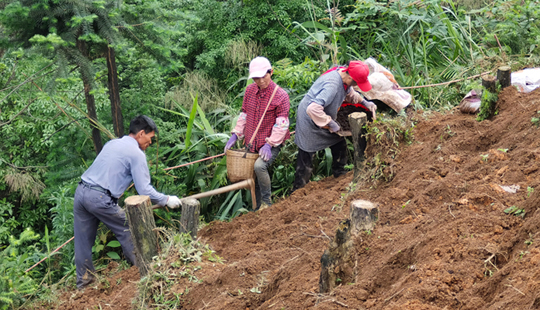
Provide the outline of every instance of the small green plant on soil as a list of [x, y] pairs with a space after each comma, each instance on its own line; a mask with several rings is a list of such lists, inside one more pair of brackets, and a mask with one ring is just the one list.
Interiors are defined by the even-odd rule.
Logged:
[[456, 133], [451, 130], [450, 125], [447, 125], [445, 129], [445, 133], [449, 136], [451, 137], [455, 135]]
[[504, 210], [504, 213], [509, 214], [516, 216], [521, 216], [522, 218], [524, 217], [526, 212], [525, 211], [523, 208], [520, 208], [516, 206], [512, 206]]
[[528, 251], [520, 251], [519, 257], [516, 259], [516, 262], [522, 259], [523, 259], [523, 258], [525, 255], [531, 253]]
[[490, 154], [481, 154], [480, 156], [482, 161], [487, 162], [489, 155]]
[[[538, 117], [532, 117], [531, 119], [531, 123], [537, 127], [539, 127], [540, 123], [540, 118]], [[540, 111], [537, 111], [537, 114], [540, 114]]]
[[527, 187], [527, 197], [530, 197], [534, 191], [534, 188], [530, 187]]
[[[103, 252], [107, 247], [115, 249], [115, 248], [119, 248], [121, 245], [118, 240], [113, 240], [107, 243], [108, 231], [107, 231], [100, 233], [98, 238], [96, 239], [95, 244], [92, 248], [92, 252], [100, 257], [101, 257]], [[114, 260], [119, 260], [121, 259], [118, 253], [113, 251], [108, 251], [106, 254], [108, 257]]]
[[152, 270], [148, 276], [142, 278], [139, 284], [139, 290], [138, 303], [146, 308], [154, 308], [159, 305], [166, 304], [171, 309], [179, 307], [181, 300], [180, 296], [187, 292], [180, 293], [172, 291], [171, 289], [175, 283], [179, 282], [181, 278], [185, 278], [192, 282], [200, 283], [201, 281], [197, 276], [197, 271], [202, 268], [198, 263], [205, 260], [217, 263], [222, 263], [223, 259], [217, 255], [209, 246], [193, 240], [189, 234], [179, 233], [165, 229], [160, 229], [163, 252], [153, 261]]
[[508, 149], [498, 148], [500, 149], [496, 149], [501, 152], [506, 153], [508, 152]]
[[357, 183], [355, 182], [350, 182], [348, 186], [346, 188], [347, 192], [343, 193], [341, 193], [340, 202], [341, 203], [336, 204], [332, 207], [332, 211], [336, 210], [337, 212], [341, 212], [346, 201], [350, 194], [354, 193], [356, 191]]
[[409, 200], [403, 204], [401, 208], [403, 209], [409, 204], [411, 200]]
[[529, 239], [525, 240], [524, 243], [528, 246], [532, 245], [534, 241], [532, 233], [529, 233]]

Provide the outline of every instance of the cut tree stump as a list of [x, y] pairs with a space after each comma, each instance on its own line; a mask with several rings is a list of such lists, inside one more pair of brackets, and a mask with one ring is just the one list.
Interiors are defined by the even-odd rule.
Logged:
[[354, 148], [354, 178], [356, 181], [361, 171], [363, 166], [363, 162], [365, 158], [364, 153], [367, 145], [367, 141], [364, 135], [364, 131], [363, 127], [367, 122], [367, 117], [366, 113], [360, 112], [355, 112], [348, 115], [348, 118], [352, 135], [353, 142]]
[[158, 241], [157, 236], [154, 230], [156, 227], [151, 202], [149, 196], [140, 195], [138, 196], [131, 196], [125, 199], [126, 212], [135, 252], [136, 260], [136, 264], [142, 277], [146, 276], [150, 268], [150, 264], [154, 256], [158, 255]]
[[341, 222], [336, 232], [336, 234], [329, 247], [324, 253], [321, 258], [321, 272], [319, 282], [319, 293], [324, 294], [330, 292], [333, 288], [342, 283], [350, 283], [354, 281], [355, 262], [353, 262], [354, 252], [349, 250], [352, 248], [352, 241], [350, 237], [350, 220], [346, 220]]
[[498, 68], [497, 75], [497, 79], [500, 85], [501, 85], [501, 89], [511, 86], [511, 67], [509, 66], [502, 66]]
[[[480, 114], [484, 115], [486, 119], [492, 118], [495, 114], [497, 109], [497, 100], [491, 100], [487, 103], [483, 102], [481, 103]], [[497, 80], [495, 76], [490, 75], [482, 76], [482, 86], [489, 92], [495, 94], [497, 93], [497, 89], [496, 84]], [[483, 101], [486, 99], [482, 99]]]
[[355, 200], [351, 202], [350, 212], [351, 228], [351, 234], [354, 236], [358, 235], [361, 231], [372, 230], [375, 228], [375, 224], [378, 219], [379, 215], [379, 210], [377, 206], [373, 203], [369, 201], [363, 200]]
[[196, 240], [199, 223], [200, 208], [200, 204], [197, 199], [189, 198], [185, 198], [181, 200], [182, 204], [181, 223], [180, 232], [185, 233], [189, 233], [194, 240]]
[[483, 76], [482, 77], [482, 86], [492, 93], [496, 93], [496, 83], [497, 79], [495, 76], [489, 75], [485, 75]]

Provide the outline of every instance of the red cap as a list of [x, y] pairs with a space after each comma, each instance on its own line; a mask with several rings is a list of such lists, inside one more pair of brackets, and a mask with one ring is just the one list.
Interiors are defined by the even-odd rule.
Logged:
[[357, 84], [361, 91], [365, 92], [370, 91], [372, 87], [368, 79], [369, 69], [367, 65], [361, 61], [350, 61], [348, 68], [344, 72], [348, 72], [351, 77]]

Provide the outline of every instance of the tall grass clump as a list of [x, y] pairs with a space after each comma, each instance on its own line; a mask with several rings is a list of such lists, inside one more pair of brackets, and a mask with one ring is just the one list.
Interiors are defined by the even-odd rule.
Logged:
[[174, 109], [177, 104], [185, 109], [191, 109], [194, 94], [198, 94], [199, 106], [205, 111], [211, 111], [220, 108], [227, 108], [226, 102], [227, 100], [227, 92], [219, 87], [219, 84], [202, 71], [193, 71], [185, 74], [181, 84], [165, 94], [165, 106], [170, 109]]
[[[450, 0], [446, 6], [440, 1], [398, 1], [387, 4], [369, 0], [356, 3], [354, 13], [350, 14], [348, 22], [358, 24], [369, 24], [368, 28], [357, 30], [359, 38], [369, 38], [371, 54], [366, 56], [375, 57], [378, 62], [392, 71], [401, 86], [415, 86], [433, 84], [461, 78], [478, 73], [482, 70], [474, 65], [484, 56], [482, 47], [475, 42], [470, 17], [456, 12], [456, 8]], [[459, 92], [447, 89], [419, 88], [410, 91], [417, 101], [426, 108], [439, 108], [455, 104], [459, 97]], [[364, 45], [359, 41], [359, 46]]]

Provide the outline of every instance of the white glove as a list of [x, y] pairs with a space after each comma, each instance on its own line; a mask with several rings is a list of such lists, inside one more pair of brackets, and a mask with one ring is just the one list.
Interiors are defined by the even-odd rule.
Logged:
[[172, 209], [175, 209], [181, 206], [181, 202], [179, 198], [176, 196], [170, 195], [172, 196], [169, 196], [167, 201], [166, 206]]
[[371, 111], [373, 119], [374, 121], [376, 118], [376, 114], [377, 106], [372, 102], [364, 99], [361, 103], [363, 105]]

